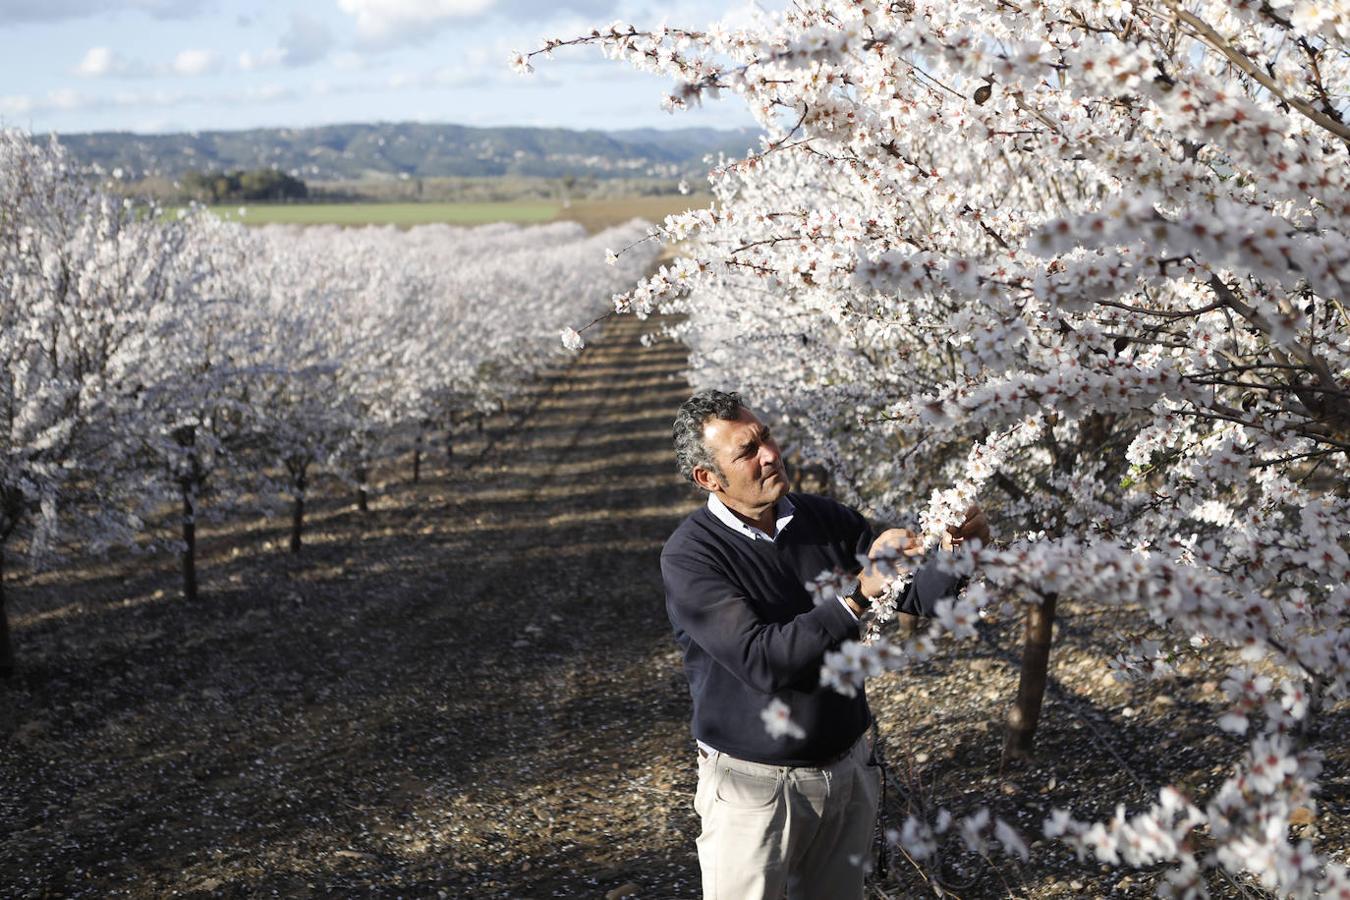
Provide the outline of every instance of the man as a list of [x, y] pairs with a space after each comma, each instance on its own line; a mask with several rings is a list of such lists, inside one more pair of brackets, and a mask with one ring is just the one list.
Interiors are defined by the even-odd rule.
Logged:
[[[865, 858], [870, 848], [881, 783], [866, 737], [871, 718], [863, 691], [852, 699], [819, 684], [823, 654], [859, 636], [859, 619], [884, 585], [884, 577], [868, 569], [851, 596], [815, 605], [804, 584], [827, 569], [859, 572], [858, 553], [873, 557], [884, 548], [913, 554], [919, 551], [913, 533], [900, 529], [887, 530], [874, 541], [866, 521], [855, 510], [819, 496], [791, 492], [779, 449], [769, 430], [734, 394], [705, 390], [681, 405], [673, 431], [680, 472], [709, 494], [707, 504], [689, 516], [666, 542], [661, 559], [668, 611], [683, 658], [693, 701], [692, 729], [698, 745], [699, 773], [695, 804], [703, 825], [697, 843], [705, 900], [829, 900], [862, 897]], [[904, 611], [929, 616], [936, 601], [954, 590], [956, 580], [929, 564], [920, 569], [901, 605]], [[799, 732], [778, 738], [768, 734], [761, 714], [775, 698], [786, 705]], [[984, 515], [973, 506], [952, 540], [990, 539]]]

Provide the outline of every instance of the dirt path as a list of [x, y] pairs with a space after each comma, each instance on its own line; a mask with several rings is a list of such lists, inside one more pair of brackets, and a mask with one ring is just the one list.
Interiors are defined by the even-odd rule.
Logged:
[[657, 561], [660, 545], [693, 501], [672, 472], [668, 422], [688, 388], [679, 376], [684, 352], [669, 344], [643, 349], [638, 339], [653, 323], [619, 320], [560, 377], [541, 384], [533, 413], [474, 469], [432, 470], [419, 486], [392, 483], [364, 521], [344, 496], [317, 504], [309, 543], [298, 561], [281, 552], [280, 522], [246, 533], [223, 532], [206, 545], [206, 599], [193, 608], [176, 598], [171, 559], [21, 579], [12, 603], [24, 674], [0, 700], [0, 724], [8, 736], [0, 768], [0, 894], [23, 896], [357, 896], [593, 897], [633, 882], [645, 896], [695, 896], [687, 697], [664, 614]]

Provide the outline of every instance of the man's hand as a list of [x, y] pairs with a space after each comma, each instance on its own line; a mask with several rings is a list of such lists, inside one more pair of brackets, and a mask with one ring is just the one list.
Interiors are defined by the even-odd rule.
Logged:
[[[888, 551], [892, 551], [890, 555], [899, 552], [906, 556], [917, 556], [923, 553], [922, 543], [917, 535], [908, 529], [886, 529], [873, 542], [868, 553], [870, 559], [877, 559]], [[860, 573], [859, 579], [865, 594], [870, 597], [875, 597], [881, 594], [888, 578], [878, 573], [870, 565]]]
[[988, 546], [992, 540], [990, 527], [984, 512], [978, 504], [972, 504], [966, 511], [965, 520], [958, 526], [949, 526], [942, 539], [942, 545], [943, 549], [951, 550], [960, 545], [970, 538], [978, 538], [983, 546]]

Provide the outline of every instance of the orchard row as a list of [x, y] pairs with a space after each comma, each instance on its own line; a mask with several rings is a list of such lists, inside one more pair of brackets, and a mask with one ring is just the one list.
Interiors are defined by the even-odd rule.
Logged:
[[[318, 471], [348, 479], [364, 507], [372, 462], [409, 436], [444, 431], [448, 442], [466, 421], [501, 408], [542, 368], [567, 357], [558, 335], [605, 312], [613, 292], [645, 274], [655, 251], [649, 243], [608, 266], [605, 250], [641, 239], [648, 227], [637, 222], [588, 237], [580, 225], [384, 228], [247, 229], [192, 209], [175, 218], [93, 188], [58, 145], [0, 131], [0, 563], [19, 549], [37, 564], [68, 548], [94, 552], [133, 541], [172, 504], [183, 556], [185, 594], [196, 596], [195, 531], [201, 517], [223, 515], [243, 505], [290, 503], [293, 551], [301, 546], [305, 500]], [[12, 669], [12, 656], [2, 653], [0, 667]]]

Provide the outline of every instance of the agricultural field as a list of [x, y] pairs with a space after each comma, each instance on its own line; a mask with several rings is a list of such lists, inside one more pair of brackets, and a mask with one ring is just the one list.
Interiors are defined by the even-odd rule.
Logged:
[[602, 199], [575, 201], [569, 207], [558, 210], [557, 219], [580, 222], [591, 233], [637, 218], [659, 223], [668, 215], [708, 206], [712, 199], [708, 194], [691, 194], [617, 199]]
[[361, 226], [366, 225], [393, 225], [401, 227], [438, 223], [468, 226], [499, 222], [527, 224], [555, 221], [577, 221], [591, 233], [637, 218], [657, 221], [666, 215], [708, 205], [708, 195], [668, 195], [611, 199], [575, 201], [566, 206], [558, 202], [527, 201], [489, 202], [251, 204], [210, 207], [212, 211], [227, 220], [253, 225], [277, 224]]
[[[670, 413], [687, 394], [687, 350], [666, 341], [645, 347], [641, 338], [670, 322], [619, 319], [573, 360], [542, 374], [512, 409], [456, 433], [454, 458], [430, 450], [414, 483], [411, 452], [387, 458], [373, 471], [371, 507], [362, 513], [347, 486], [330, 477], [315, 488], [310, 539], [302, 555], [287, 553], [285, 521], [240, 517], [203, 533], [200, 601], [182, 603], [172, 554], [89, 560], [13, 579], [14, 623], [25, 661], [0, 710], [10, 740], [0, 772], [0, 814], [13, 825], [0, 850], [0, 878], [16, 897], [193, 896], [571, 898], [697, 898], [695, 756], [688, 730], [688, 691], [665, 612], [658, 560], [662, 542], [699, 500], [672, 471]], [[942, 806], [961, 813], [987, 804], [1029, 837], [1034, 862], [988, 866], [955, 855], [943, 865], [946, 882], [959, 898], [1151, 897], [1162, 873], [1098, 866], [1038, 834], [1036, 821], [1058, 805], [1109, 818], [1117, 804], [1148, 805], [1152, 780], [1177, 772], [1194, 791], [1223, 779], [1233, 742], [1203, 726], [1226, 707], [1223, 694], [1197, 664], [1165, 687], [1123, 684], [1107, 668], [1114, 632], [1131, 626], [1132, 613], [1073, 603], [1063, 609], [1036, 761], [1001, 767], [1002, 715], [1017, 690], [1019, 651], [1016, 631], [983, 623], [972, 646], [868, 683], [889, 774], [885, 826]], [[1334, 773], [1350, 767], [1350, 710], [1343, 702], [1325, 713], [1312, 737]], [[1345, 780], [1335, 779], [1319, 818], [1298, 831], [1330, 847], [1346, 847]], [[888, 857], [890, 898], [925, 896], [929, 877], [897, 850]], [[1217, 897], [1254, 897], [1220, 881]]]

